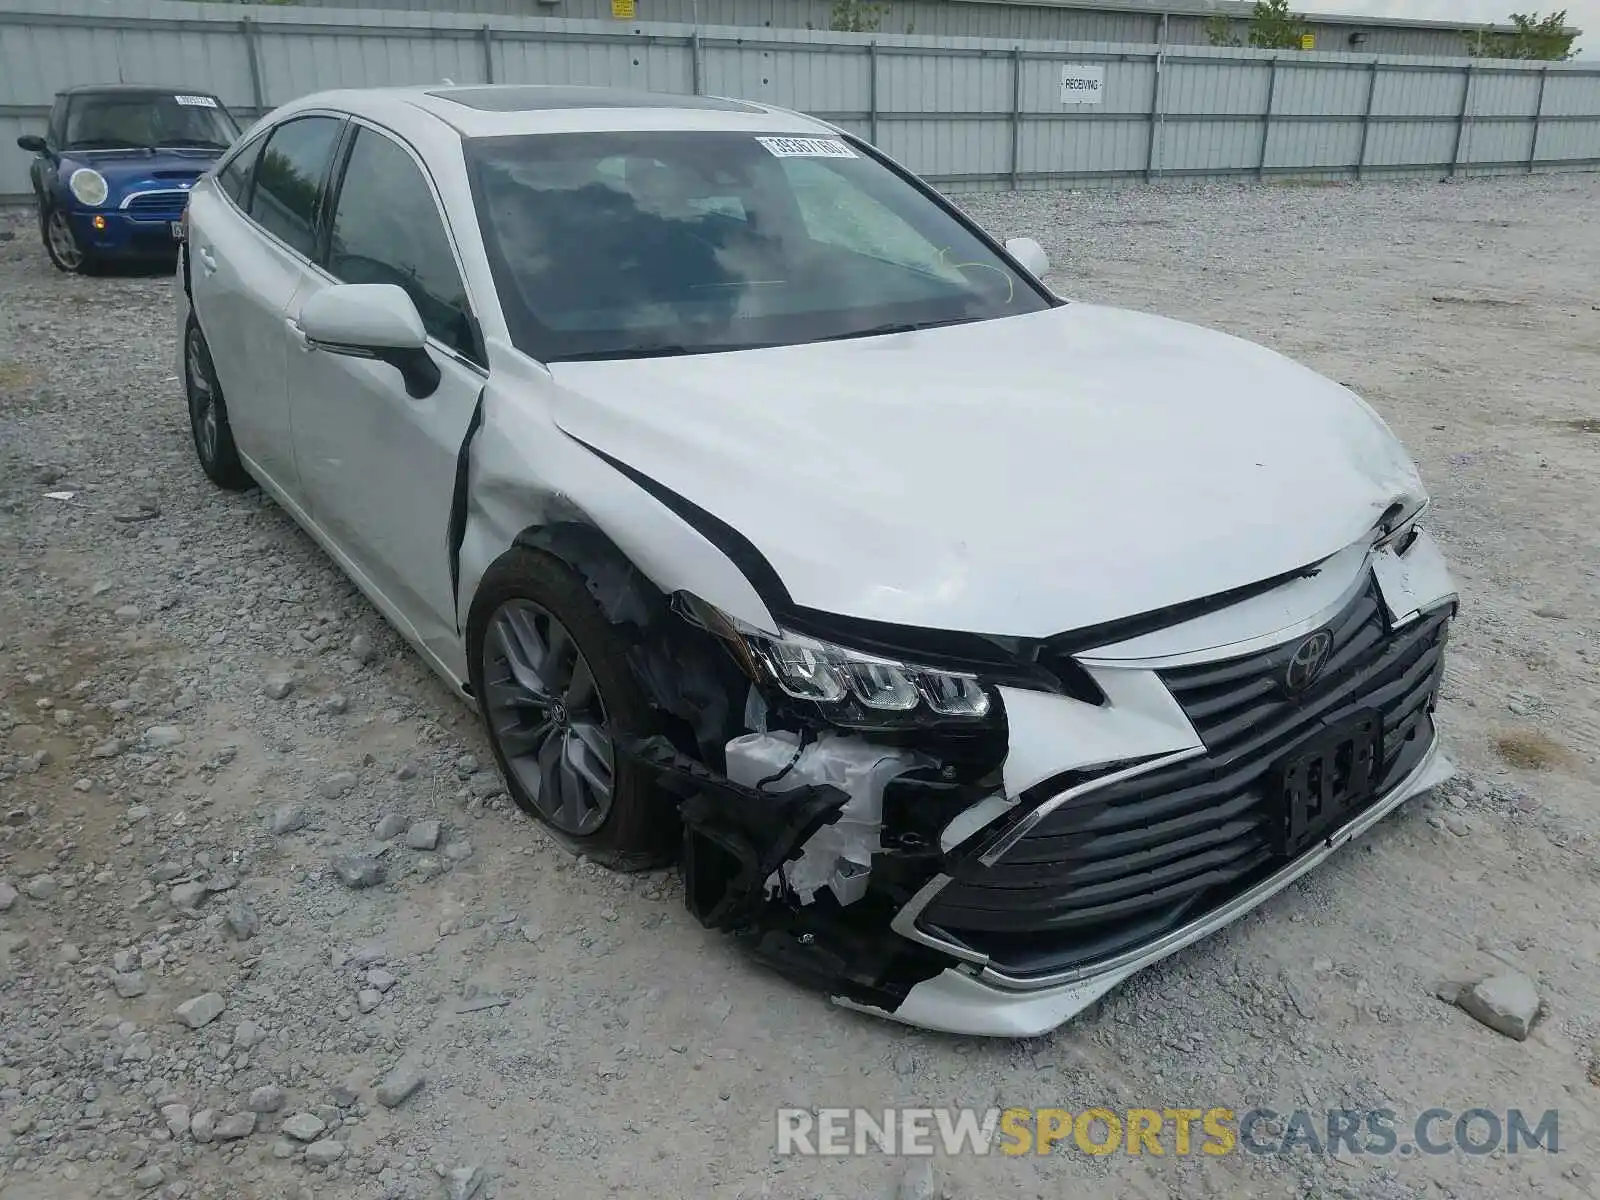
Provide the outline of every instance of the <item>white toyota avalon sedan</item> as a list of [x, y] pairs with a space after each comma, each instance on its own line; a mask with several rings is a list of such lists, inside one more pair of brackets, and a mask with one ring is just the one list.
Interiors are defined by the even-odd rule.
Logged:
[[1174, 320], [1059, 299], [1041, 280], [1049, 265], [1032, 239], [998, 244], [929, 187], [849, 133], [794, 113], [743, 101], [554, 87], [488, 86], [352, 91], [308, 96], [265, 117], [193, 191], [177, 287], [182, 375], [200, 465], [223, 488], [261, 487], [293, 515], [481, 716], [511, 797], [571, 849], [623, 870], [680, 861], [688, 906], [702, 922], [743, 937], [761, 960], [851, 1006], [929, 1028], [1008, 1037], [1049, 1031], [1135, 972], [1240, 917], [1447, 773], [1433, 721], [1455, 588], [1422, 519], [1427, 497], [1410, 457], [1373, 410], [1347, 390], [1266, 349]]

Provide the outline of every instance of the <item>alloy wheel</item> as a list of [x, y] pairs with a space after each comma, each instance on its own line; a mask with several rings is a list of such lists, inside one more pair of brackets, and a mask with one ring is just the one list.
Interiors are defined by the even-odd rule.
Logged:
[[46, 220], [46, 234], [52, 254], [60, 265], [69, 270], [76, 271], [83, 266], [84, 254], [63, 213], [58, 209], [53, 209]]
[[215, 392], [206, 369], [202, 336], [198, 328], [192, 326], [186, 338], [185, 355], [186, 386], [189, 398], [191, 418], [197, 448], [204, 462], [215, 463], [218, 440], [218, 419]]
[[500, 606], [491, 617], [482, 652], [485, 695], [480, 697], [494, 738], [512, 773], [546, 821], [559, 831], [576, 836], [593, 834], [611, 812], [614, 788], [614, 751], [604, 707], [590, 667], [567, 628], [544, 607], [527, 599], [511, 599]]

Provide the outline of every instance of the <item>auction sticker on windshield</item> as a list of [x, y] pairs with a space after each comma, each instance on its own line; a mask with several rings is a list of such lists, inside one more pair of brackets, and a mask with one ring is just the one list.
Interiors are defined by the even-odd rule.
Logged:
[[855, 158], [856, 154], [846, 143], [838, 139], [785, 137], [759, 137], [755, 139], [776, 157], [798, 157]]
[[216, 101], [210, 97], [206, 96], [180, 94], [175, 96], [176, 102], [180, 105], [213, 108], [217, 107]]

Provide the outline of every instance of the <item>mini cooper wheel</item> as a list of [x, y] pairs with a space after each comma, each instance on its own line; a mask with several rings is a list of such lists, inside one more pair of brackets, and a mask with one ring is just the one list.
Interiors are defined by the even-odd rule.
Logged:
[[656, 733], [652, 711], [627, 661], [627, 644], [594, 601], [580, 577], [554, 556], [514, 547], [487, 571], [469, 614], [468, 647], [471, 680], [495, 758], [512, 799], [568, 847], [616, 870], [642, 870], [670, 862], [678, 834], [675, 810], [644, 773], [617, 750], [619, 740]]
[[253, 482], [239, 460], [221, 391], [207, 343], [197, 321], [191, 315], [186, 326], [184, 340], [184, 383], [194, 444], [199, 462], [206, 474], [214, 483], [228, 490], [241, 491], [253, 486]]
[[92, 264], [91, 256], [83, 249], [65, 213], [57, 207], [47, 206], [41, 210], [41, 237], [48, 256], [55, 267], [63, 272], [76, 274], [88, 271]]

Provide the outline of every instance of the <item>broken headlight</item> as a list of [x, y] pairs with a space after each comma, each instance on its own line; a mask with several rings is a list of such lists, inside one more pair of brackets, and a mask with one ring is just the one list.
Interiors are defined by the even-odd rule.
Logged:
[[1425, 497], [1419, 501], [1397, 502], [1386, 511], [1375, 531], [1374, 550], [1393, 549], [1397, 555], [1404, 555], [1416, 538], [1419, 531], [1419, 521], [1429, 506], [1430, 500]]
[[957, 673], [874, 656], [801, 634], [784, 631], [775, 636], [750, 627], [703, 602], [685, 597], [679, 610], [723, 638], [746, 671], [758, 684], [774, 686], [790, 699], [817, 703], [827, 718], [843, 724], [896, 724], [898, 718], [911, 725], [943, 720], [979, 720], [989, 715], [992, 696], [976, 675]]

